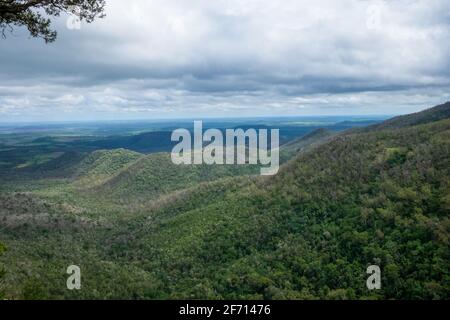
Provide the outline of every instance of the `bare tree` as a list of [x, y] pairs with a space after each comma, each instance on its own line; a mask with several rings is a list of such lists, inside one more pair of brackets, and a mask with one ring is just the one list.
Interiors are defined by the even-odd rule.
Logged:
[[25, 26], [33, 37], [38, 37], [44, 39], [46, 43], [55, 41], [57, 36], [57, 32], [51, 29], [51, 22], [50, 17], [56, 17], [63, 13], [76, 13], [81, 21], [92, 22], [96, 18], [100, 18], [104, 17], [104, 12], [105, 0], [0, 0], [0, 31], [5, 38], [7, 30], [12, 32], [15, 27]]

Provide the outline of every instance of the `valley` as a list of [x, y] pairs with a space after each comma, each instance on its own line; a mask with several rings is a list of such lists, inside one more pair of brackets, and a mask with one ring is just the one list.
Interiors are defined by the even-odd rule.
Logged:
[[[153, 131], [147, 132], [144, 125], [127, 125], [127, 129], [110, 127], [43, 130], [23, 133], [24, 129], [10, 128], [0, 135], [0, 248], [1, 296], [7, 299], [372, 299], [444, 299], [450, 296], [450, 182], [450, 102], [421, 113], [392, 119], [385, 122], [379, 120], [329, 119], [313, 125], [298, 124], [299, 120], [273, 119], [227, 122], [221, 129], [250, 126], [269, 128], [280, 127], [280, 172], [273, 177], [260, 177], [258, 165], [173, 165], [168, 152], [173, 146], [166, 139], [170, 124], [153, 124]], [[69, 291], [65, 286], [67, 265], [80, 265], [83, 280], [82, 291]], [[366, 267], [373, 264], [381, 266], [383, 286], [381, 290], [369, 291], [366, 287]]]

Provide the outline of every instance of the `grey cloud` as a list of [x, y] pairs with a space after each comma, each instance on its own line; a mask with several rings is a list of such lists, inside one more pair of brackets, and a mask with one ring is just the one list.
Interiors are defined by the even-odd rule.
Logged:
[[[314, 2], [294, 0], [264, 2], [260, 1], [195, 1], [189, 4], [178, 1], [110, 0], [107, 18], [76, 31], [65, 29], [65, 16], [55, 24], [60, 32], [58, 42], [46, 46], [39, 40], [28, 38], [23, 30], [0, 42], [0, 111], [3, 119], [18, 119], [27, 110], [27, 117], [59, 114], [62, 119], [70, 115], [76, 117], [109, 117], [113, 113], [120, 117], [127, 117], [127, 112], [134, 112], [136, 117], [180, 115], [222, 115], [242, 110], [249, 114], [261, 114], [273, 112], [292, 114], [331, 112], [357, 113], [372, 107], [374, 113], [385, 113], [392, 110], [394, 100], [400, 113], [427, 107], [446, 98], [450, 87], [450, 4], [446, 0], [416, 1], [391, 1], [323, 0]], [[369, 5], [380, 8], [380, 19], [373, 29], [367, 27]]]

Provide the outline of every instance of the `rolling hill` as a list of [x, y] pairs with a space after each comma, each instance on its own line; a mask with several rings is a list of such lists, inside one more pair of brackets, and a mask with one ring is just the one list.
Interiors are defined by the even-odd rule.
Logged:
[[445, 103], [434, 107], [417, 113], [403, 116], [396, 117], [379, 124], [376, 124], [368, 128], [368, 130], [372, 130], [377, 129], [377, 130], [390, 129], [401, 128], [409, 126], [417, 125], [447, 119], [450, 117], [450, 101]]
[[[133, 261], [156, 279], [164, 279], [156, 290], [158, 296], [173, 298], [324, 299], [386, 298], [391, 299], [448, 298], [450, 293], [449, 281], [450, 189], [450, 118], [395, 130], [374, 130], [370, 132], [342, 136], [302, 154], [284, 166], [278, 176], [248, 181], [230, 193], [220, 182], [205, 185], [160, 206], [120, 226], [110, 241], [107, 255], [116, 256], [124, 247], [115, 242], [113, 238], [127, 239], [126, 248], [133, 254], [122, 261]], [[383, 289], [377, 292], [369, 292], [365, 286], [366, 267], [372, 264], [381, 265], [383, 272]]]
[[249, 175], [258, 173], [259, 166], [220, 166], [198, 165], [177, 165], [173, 164], [170, 158], [170, 154], [164, 153], [158, 153], [143, 156], [116, 174], [112, 176], [94, 191], [100, 194], [117, 199], [124, 199], [136, 201], [145, 201], [156, 198], [158, 196], [169, 192], [186, 188], [193, 186], [201, 182], [210, 181], [230, 176], [245, 175]]
[[[5, 297], [31, 298], [159, 299], [163, 298], [236, 299], [450, 299], [450, 122], [448, 103], [421, 113], [397, 118], [380, 125], [334, 135], [322, 129], [284, 146], [286, 162], [275, 177], [251, 176], [251, 168], [188, 166], [173, 166], [168, 154], [143, 155], [126, 150], [102, 151], [91, 154], [76, 165], [77, 169], [65, 186], [58, 185], [26, 194], [3, 194], [0, 224], [0, 241], [9, 248], [0, 258], [5, 267]], [[83, 290], [75, 294], [64, 289], [64, 266], [75, 262], [83, 269]], [[366, 267], [375, 264], [382, 269], [382, 290], [368, 291], [366, 285]]]
[[282, 146], [280, 150], [281, 164], [289, 160], [297, 154], [309, 150], [314, 147], [326, 142], [332, 137], [336, 135], [336, 134], [326, 129], [317, 129], [310, 133], [302, 137], [293, 140]]
[[[173, 165], [169, 153], [154, 153], [146, 155], [123, 149], [95, 151], [88, 156], [77, 166], [74, 185], [82, 189], [86, 189], [112, 201], [117, 201], [121, 203], [134, 202], [145, 202], [171, 192], [188, 188], [203, 182], [212, 181], [228, 177], [258, 175], [259, 171], [259, 165], [247, 165], [243, 166], [233, 165], [218, 166], [204, 165]], [[282, 146], [280, 151], [282, 162], [286, 162], [298, 153], [319, 145], [335, 134], [325, 129], [318, 129], [307, 135]]]

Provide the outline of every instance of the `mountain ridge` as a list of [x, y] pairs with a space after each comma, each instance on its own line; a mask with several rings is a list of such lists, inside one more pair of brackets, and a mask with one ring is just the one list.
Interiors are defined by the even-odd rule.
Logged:
[[385, 121], [379, 124], [374, 125], [367, 128], [367, 130], [373, 130], [392, 129], [401, 128], [407, 126], [423, 124], [437, 121], [445, 119], [450, 117], [450, 101], [416, 113], [395, 117]]
[[[390, 123], [382, 129], [354, 131], [329, 136], [328, 132], [318, 131], [293, 143], [295, 152], [298, 145], [310, 140], [315, 142], [282, 165], [278, 174], [270, 177], [252, 176], [222, 177], [200, 167], [187, 170], [171, 167], [169, 154], [141, 156], [122, 163], [130, 155], [127, 150], [96, 154], [84, 167], [88, 177], [108, 177], [87, 191], [58, 185], [41, 190], [29, 196], [11, 194], [5, 198], [6, 213], [20, 210], [21, 216], [0, 219], [0, 241], [10, 249], [0, 259], [12, 276], [5, 278], [6, 297], [126, 299], [287, 299], [449, 299], [450, 293], [450, 117], [434, 121], [442, 116], [442, 107], [421, 115], [413, 115], [414, 120], [402, 118], [401, 123]], [[59, 285], [60, 272], [69, 260], [82, 262], [84, 289], [76, 294]], [[382, 290], [368, 291], [366, 285], [368, 265], [379, 265], [382, 271]], [[21, 271], [25, 262], [30, 269]], [[117, 165], [108, 165], [114, 158]]]

